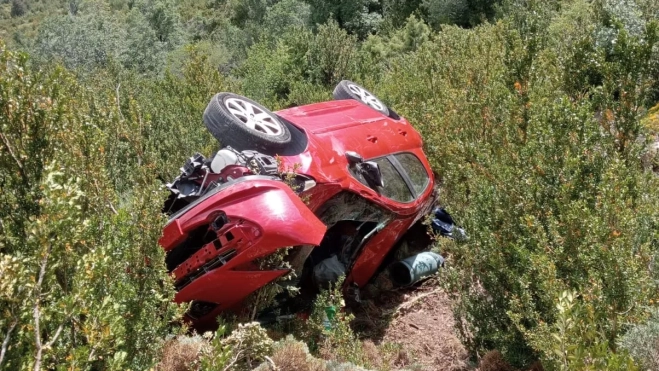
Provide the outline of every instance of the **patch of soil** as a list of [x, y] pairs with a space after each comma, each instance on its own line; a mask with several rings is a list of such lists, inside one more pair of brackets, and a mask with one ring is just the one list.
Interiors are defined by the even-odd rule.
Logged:
[[408, 369], [433, 371], [438, 370], [475, 370], [474, 366], [469, 364], [468, 353], [456, 335], [455, 324], [451, 307], [451, 301], [435, 280], [431, 279], [413, 288], [381, 291], [370, 300], [363, 301], [360, 310], [355, 311], [356, 319], [354, 323], [356, 328], [377, 344], [386, 343], [398, 344], [410, 359], [404, 367]]
[[[453, 314], [450, 305], [450, 300], [445, 293], [438, 289], [430, 291], [416, 291], [404, 305], [409, 305], [400, 311], [400, 314], [393, 319], [384, 334], [383, 341], [398, 343], [411, 354], [411, 363], [420, 365], [422, 370], [468, 370], [468, 353], [455, 334]], [[418, 299], [422, 295], [428, 295]]]

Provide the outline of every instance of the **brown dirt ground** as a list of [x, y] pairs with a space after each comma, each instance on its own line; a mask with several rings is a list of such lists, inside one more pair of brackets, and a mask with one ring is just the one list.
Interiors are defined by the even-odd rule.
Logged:
[[[406, 304], [410, 304], [409, 308], [402, 310], [401, 314], [394, 318], [385, 332], [383, 341], [397, 343], [411, 355], [410, 360], [413, 365], [418, 364], [422, 370], [468, 370], [468, 353], [455, 334], [453, 316], [450, 306], [450, 301], [445, 293], [437, 289], [429, 291], [416, 291]], [[415, 297], [427, 294], [428, 295], [415, 301]]]
[[355, 327], [376, 344], [392, 343], [399, 347], [407, 355], [404, 364], [390, 365], [394, 368], [399, 368], [428, 371], [443, 370], [449, 371], [458, 370], [474, 370], [468, 359], [468, 353], [456, 335], [455, 325], [449, 297], [440, 289], [433, 278], [415, 287], [401, 290], [384, 290], [372, 295], [373, 299], [362, 301], [361, 309], [356, 311]]

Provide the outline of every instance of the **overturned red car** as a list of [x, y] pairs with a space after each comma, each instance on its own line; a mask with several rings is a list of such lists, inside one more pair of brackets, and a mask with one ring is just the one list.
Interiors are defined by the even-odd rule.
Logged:
[[[164, 207], [170, 217], [159, 243], [166, 252], [166, 265], [176, 281], [176, 302], [193, 302], [186, 317], [197, 327], [211, 327], [220, 312], [240, 308], [250, 294], [294, 269], [297, 274], [294, 283], [301, 287], [323, 287], [345, 274], [344, 286], [357, 290], [367, 284], [376, 272], [386, 268], [387, 259], [409, 230], [430, 212], [436, 200], [433, 172], [423, 151], [421, 136], [411, 125], [364, 88], [344, 79], [334, 90], [335, 100], [295, 107], [273, 112], [245, 97], [229, 93], [219, 93], [213, 97], [204, 113], [204, 123], [224, 147], [210, 158], [198, 154], [190, 158], [181, 170], [181, 175], [167, 186], [172, 192]], [[286, 265], [265, 268], [258, 262], [287, 248]]]

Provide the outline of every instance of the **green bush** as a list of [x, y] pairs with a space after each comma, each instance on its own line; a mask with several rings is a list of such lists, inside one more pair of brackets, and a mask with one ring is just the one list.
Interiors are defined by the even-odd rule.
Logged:
[[24, 15], [27, 11], [27, 7], [25, 3], [21, 0], [12, 0], [10, 13], [12, 17], [20, 17]]
[[228, 335], [226, 325], [222, 324], [208, 345], [203, 348], [199, 363], [202, 370], [251, 370], [257, 367], [272, 351], [273, 342], [263, 328], [256, 321], [250, 323], [240, 324]]
[[58, 68], [48, 71], [30, 72], [25, 55], [9, 52], [0, 44], [0, 109], [6, 117], [0, 128], [3, 149], [0, 153], [1, 180], [3, 184], [0, 219], [3, 280], [0, 327], [5, 341], [0, 363], [8, 369], [35, 369], [60, 367], [116, 369], [144, 369], [152, 365], [164, 335], [172, 330], [168, 324], [179, 313], [172, 301], [173, 289], [163, 267], [163, 254], [157, 243], [164, 220], [157, 211], [163, 197], [149, 170], [149, 164], [124, 168], [142, 186], [120, 196], [112, 186], [105, 161], [105, 146], [116, 146], [120, 138], [107, 136], [107, 129], [118, 123], [114, 104], [93, 106], [94, 99], [74, 81], [73, 76]]
[[577, 300], [577, 293], [564, 291], [560, 296], [556, 307], [558, 311], [557, 319], [552, 328], [548, 329], [553, 338], [544, 354], [550, 361], [545, 363], [557, 369], [565, 370], [639, 370], [627, 352], [621, 350], [614, 352], [606, 339], [605, 335], [601, 333], [601, 325], [594, 316], [594, 309]]
[[[625, 331], [625, 323], [638, 321], [643, 313], [637, 304], [647, 303], [656, 287], [648, 265], [656, 251], [657, 188], [657, 178], [643, 172], [638, 159], [643, 146], [636, 140], [641, 130], [638, 105], [645, 100], [654, 77], [646, 72], [655, 39], [654, 26], [646, 27], [646, 36], [638, 39], [619, 29], [615, 54], [591, 61], [599, 64], [600, 82], [582, 84], [578, 90], [570, 82], [593, 65], [577, 63], [585, 46], [601, 54], [591, 34], [576, 31], [562, 37], [580, 40], [569, 46], [554, 46], [539, 36], [554, 21], [550, 18], [528, 29], [534, 18], [514, 22], [510, 21], [468, 30], [448, 27], [413, 54], [400, 56], [379, 88], [383, 96], [421, 130], [432, 165], [439, 173], [443, 186], [442, 201], [458, 213], [470, 235], [470, 241], [449, 249], [449, 285], [458, 300], [456, 312], [467, 345], [474, 351], [497, 349], [517, 365], [527, 364], [539, 356], [550, 367], [555, 364], [547, 350], [554, 341], [546, 336], [545, 326], [556, 323], [558, 314], [553, 300], [566, 290], [579, 290], [584, 307], [592, 308], [600, 343], [615, 351], [615, 339]], [[517, 30], [520, 25], [526, 30], [524, 34]]]
[[32, 42], [30, 49], [35, 59], [42, 64], [61, 63], [68, 68], [89, 72], [99, 67], [105, 66], [109, 59], [118, 58], [120, 53], [122, 40], [126, 39], [127, 35], [104, 4], [92, 3], [86, 7], [85, 12], [75, 16], [67, 15], [54, 15], [45, 20], [38, 29], [37, 35]]
[[[328, 97], [335, 84], [343, 79], [353, 77], [357, 72], [357, 49], [356, 38], [348, 34], [333, 21], [319, 26], [317, 35], [304, 28], [294, 28], [285, 33], [277, 42], [263, 41], [253, 45], [248, 51], [247, 59], [235, 72], [241, 81], [241, 89], [243, 94], [256, 100], [273, 109], [277, 109], [298, 102], [312, 103], [310, 98], [323, 96]], [[313, 94], [301, 100], [300, 94], [309, 92]]]

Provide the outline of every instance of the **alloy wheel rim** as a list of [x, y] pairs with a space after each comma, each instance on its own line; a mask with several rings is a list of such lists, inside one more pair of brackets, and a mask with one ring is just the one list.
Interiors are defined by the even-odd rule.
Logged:
[[282, 134], [284, 130], [282, 124], [270, 114], [259, 107], [245, 100], [238, 98], [229, 98], [224, 101], [224, 104], [228, 111], [248, 128], [255, 131], [259, 132], [268, 136], [278, 136]]
[[357, 95], [362, 102], [366, 104], [379, 111], [384, 112], [385, 108], [384, 104], [367, 90], [357, 85], [353, 84], [348, 84], [348, 89], [353, 93]]

